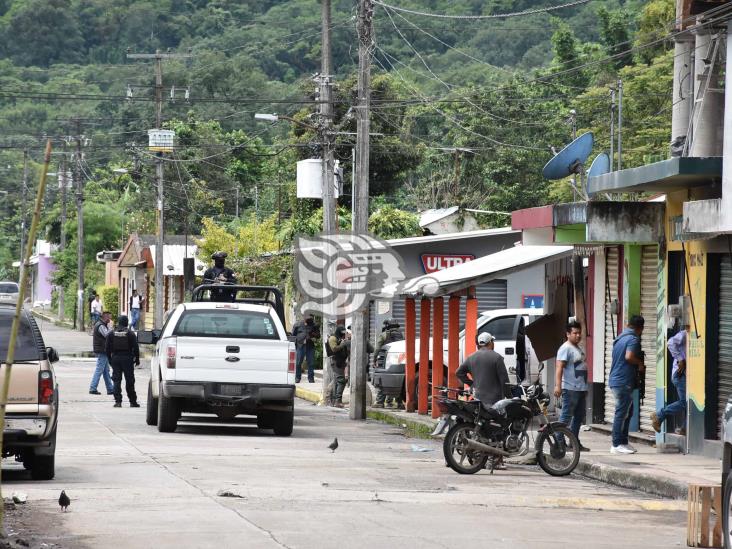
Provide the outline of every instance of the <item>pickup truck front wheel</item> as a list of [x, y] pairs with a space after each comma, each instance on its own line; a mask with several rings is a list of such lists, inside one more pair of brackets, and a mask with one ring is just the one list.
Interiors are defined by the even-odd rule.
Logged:
[[294, 421], [294, 410], [289, 412], [274, 412], [272, 415], [272, 426], [276, 435], [281, 436], [289, 436], [292, 434]]
[[158, 421], [158, 400], [153, 398], [152, 387], [152, 380], [150, 380], [148, 386], [148, 391], [146, 407], [146, 421], [147, 425], [152, 426], [157, 425]]
[[177, 428], [177, 423], [179, 415], [179, 406], [175, 399], [169, 398], [164, 396], [161, 391], [158, 400], [158, 411], [157, 426], [159, 432], [174, 432]]

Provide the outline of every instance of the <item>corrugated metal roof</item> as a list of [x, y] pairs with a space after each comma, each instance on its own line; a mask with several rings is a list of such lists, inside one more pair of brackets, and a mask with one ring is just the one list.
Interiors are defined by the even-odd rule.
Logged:
[[[164, 276], [184, 276], [183, 265], [183, 261], [185, 257], [193, 257], [195, 261], [195, 270], [196, 274], [200, 274], [205, 270], [206, 266], [197, 256], [197, 245], [187, 245], [187, 251], [185, 245], [173, 244], [175, 245], [165, 245], [163, 248], [163, 272]], [[149, 249], [154, 262], [156, 255], [156, 245], [151, 245]]]
[[454, 207], [444, 208], [432, 209], [421, 212], [419, 224], [423, 227], [430, 224], [440, 220], [459, 211], [459, 206], [452, 206]]
[[413, 278], [400, 285], [399, 290], [395, 284], [385, 288], [385, 293], [398, 293], [403, 296], [432, 295], [436, 296], [445, 295], [494, 280], [531, 266], [542, 264], [573, 254], [573, 246], [515, 246], [441, 271]]
[[435, 235], [410, 237], [387, 240], [387, 243], [392, 246], [398, 246], [422, 243], [429, 243], [453, 240], [460, 240], [510, 234], [521, 234], [521, 230], [515, 230], [510, 227], [505, 227], [501, 228], [497, 228], [468, 231]]

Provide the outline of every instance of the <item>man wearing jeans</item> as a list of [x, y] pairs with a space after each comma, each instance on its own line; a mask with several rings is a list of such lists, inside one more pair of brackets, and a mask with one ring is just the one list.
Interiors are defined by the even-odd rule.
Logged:
[[[668, 340], [668, 350], [673, 359], [672, 380], [679, 398], [663, 408], [656, 414], [655, 412], [651, 414], [651, 418], [653, 427], [656, 432], [660, 432], [663, 423], [667, 417], [678, 414], [684, 419], [687, 405], [686, 398], [686, 340], [689, 327], [688, 325]], [[685, 430], [682, 426], [677, 432], [685, 435]]]
[[137, 290], [133, 290], [129, 300], [130, 322], [132, 329], [137, 330], [142, 306], [144, 298], [138, 294]]
[[104, 379], [104, 381], [108, 395], [112, 395], [114, 387], [110, 375], [108, 358], [105, 351], [106, 341], [107, 336], [110, 330], [109, 326], [111, 317], [110, 312], [104, 311], [101, 315], [101, 319], [94, 324], [93, 331], [93, 351], [96, 357], [96, 365], [90, 385], [89, 393], [95, 395], [101, 394], [97, 389], [100, 377]]
[[[568, 425], [579, 441], [579, 432], [586, 409], [586, 396], [588, 388], [588, 371], [585, 359], [585, 354], [579, 346], [582, 335], [581, 323], [572, 321], [567, 324], [566, 333], [567, 341], [558, 349], [556, 360], [556, 370], [554, 396], [558, 398], [562, 396], [562, 406], [560, 420], [564, 424]], [[589, 450], [580, 443], [579, 448], [580, 452], [589, 452]]]
[[628, 436], [629, 426], [633, 413], [633, 392], [636, 387], [638, 374], [643, 375], [645, 370], [640, 338], [644, 327], [644, 320], [642, 316], [635, 315], [630, 318], [627, 328], [614, 340], [612, 355], [612, 363], [608, 383], [610, 388], [613, 392], [615, 400], [615, 411], [612, 432], [611, 454], [632, 454], [637, 451], [630, 445]]

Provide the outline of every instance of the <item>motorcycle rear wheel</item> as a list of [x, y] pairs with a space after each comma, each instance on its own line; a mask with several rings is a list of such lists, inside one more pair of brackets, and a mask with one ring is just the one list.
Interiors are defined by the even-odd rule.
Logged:
[[577, 466], [580, 458], [579, 441], [569, 428], [560, 424], [551, 427], [547, 426], [544, 430], [540, 432], [537, 438], [535, 447], [539, 466], [548, 474], [554, 476], [565, 476], [571, 474]]
[[443, 452], [447, 465], [456, 472], [460, 474], [473, 474], [485, 468], [488, 456], [482, 452], [469, 449], [466, 444], [467, 439], [479, 439], [478, 434], [474, 425], [467, 423], [457, 423], [450, 429], [445, 437], [443, 444]]

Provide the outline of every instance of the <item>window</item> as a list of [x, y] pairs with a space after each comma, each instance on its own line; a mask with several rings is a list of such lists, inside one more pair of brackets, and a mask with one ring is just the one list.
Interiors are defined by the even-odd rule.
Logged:
[[195, 337], [218, 337], [280, 340], [280, 338], [272, 318], [268, 314], [259, 312], [232, 310], [188, 310], [183, 313], [172, 335]]
[[12, 294], [19, 293], [19, 288], [17, 284], [15, 283], [0, 283], [0, 293], [5, 293]]
[[479, 328], [478, 334], [488, 332], [497, 340], [508, 341], [515, 340], [514, 327], [516, 319], [516, 315], [494, 318]]
[[[41, 347], [34, 334], [34, 330], [26, 316], [21, 316], [15, 350], [15, 361], [34, 361], [40, 359]], [[9, 339], [14, 314], [2, 314], [0, 317], [0, 362], [4, 362], [7, 356]]]

